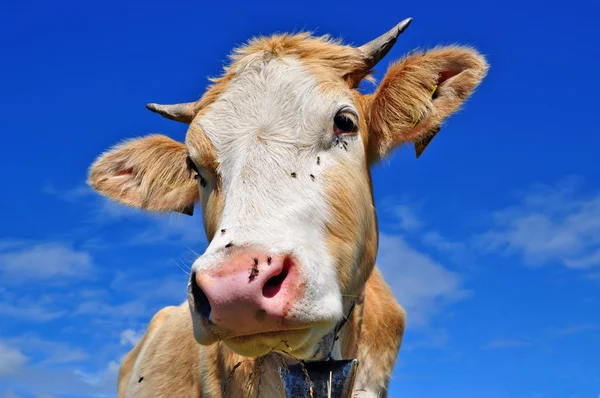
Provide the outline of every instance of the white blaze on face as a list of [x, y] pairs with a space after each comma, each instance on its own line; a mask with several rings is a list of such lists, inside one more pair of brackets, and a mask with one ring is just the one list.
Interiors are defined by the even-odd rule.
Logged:
[[[271, 253], [292, 253], [297, 259], [301, 281], [306, 282], [305, 295], [293, 304], [288, 315], [291, 319], [309, 322], [336, 322], [344, 314], [336, 265], [327, 248], [326, 225], [331, 218], [331, 209], [328, 203], [326, 169], [337, 166], [342, 167], [341, 159], [354, 165], [365, 159], [360, 135], [348, 138], [348, 151], [336, 146], [332, 131], [333, 119], [337, 112], [344, 107], [354, 108], [349, 90], [322, 90], [313, 74], [298, 59], [287, 57], [283, 59], [255, 59], [240, 68], [226, 90], [204, 115], [195, 121], [213, 144], [217, 155], [225, 205], [219, 229], [226, 228], [227, 234], [216, 233], [205, 253], [193, 265], [193, 272], [200, 272], [218, 266], [222, 248], [228, 243], [263, 247]], [[191, 158], [195, 155], [193, 147], [188, 146]]]

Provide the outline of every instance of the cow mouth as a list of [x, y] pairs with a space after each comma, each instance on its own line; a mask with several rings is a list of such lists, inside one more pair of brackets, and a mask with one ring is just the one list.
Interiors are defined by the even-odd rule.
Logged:
[[214, 333], [218, 335], [221, 340], [225, 341], [229, 341], [237, 343], [241, 343], [258, 339], [273, 338], [281, 337], [291, 333], [310, 332], [313, 328], [321, 329], [325, 327], [333, 330], [336, 323], [320, 321], [322, 322], [307, 323], [285, 326], [283, 328], [265, 329], [266, 330], [246, 334], [240, 333], [230, 330], [224, 330], [220, 328], [215, 324], [210, 321], [203, 323]]
[[229, 348], [239, 354], [248, 357], [258, 357], [266, 355], [272, 352], [287, 354], [294, 358], [305, 359], [312, 357], [320, 341], [332, 328], [332, 324], [328, 323], [318, 326], [302, 327], [242, 335], [232, 337], [223, 339], [223, 343]]
[[[307, 332], [312, 328], [304, 327], [306, 328], [289, 329], [256, 333], [244, 335], [239, 335], [225, 339], [224, 342], [232, 342], [238, 344], [243, 344], [253, 340], [260, 339], [272, 339], [285, 338], [286, 334], [301, 332]], [[283, 344], [286, 342], [282, 340]]]
[[229, 337], [223, 340], [241, 343], [255, 339], [270, 338], [275, 338], [284, 336], [290, 333], [295, 333], [303, 331], [306, 332], [310, 331], [314, 327], [320, 325], [312, 325], [308, 326], [304, 326], [294, 327], [284, 329], [268, 331], [261, 332], [241, 335], [236, 335]]

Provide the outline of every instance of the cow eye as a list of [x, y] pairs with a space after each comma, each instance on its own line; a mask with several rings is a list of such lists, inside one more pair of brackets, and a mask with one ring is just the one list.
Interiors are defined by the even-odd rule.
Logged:
[[338, 112], [334, 118], [334, 124], [333, 129], [335, 134], [339, 135], [346, 134], [352, 134], [356, 133], [358, 129], [357, 125], [355, 121], [356, 116], [347, 111], [341, 110], [343, 111]]

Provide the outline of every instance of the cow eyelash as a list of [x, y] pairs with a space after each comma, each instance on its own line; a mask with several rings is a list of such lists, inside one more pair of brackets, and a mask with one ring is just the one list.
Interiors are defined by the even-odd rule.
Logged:
[[199, 171], [196, 165], [193, 161], [188, 155], [186, 158], [186, 163], [188, 170], [192, 171], [195, 173], [194, 178], [195, 179], [200, 181], [200, 185], [203, 187], [207, 186], [206, 185], [206, 181], [202, 176]]
[[189, 154], [186, 158], [186, 163], [188, 170], [194, 171], [195, 173], [199, 174], [199, 171], [197, 167], [190, 157]]

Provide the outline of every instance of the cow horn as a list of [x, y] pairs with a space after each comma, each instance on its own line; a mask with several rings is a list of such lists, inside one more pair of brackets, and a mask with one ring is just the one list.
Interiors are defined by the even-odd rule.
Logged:
[[166, 118], [172, 120], [187, 124], [191, 123], [196, 113], [196, 102], [189, 102], [191, 103], [186, 103], [167, 105], [162, 105], [154, 103], [147, 104], [146, 107], [151, 111], [157, 113]]
[[398, 24], [393, 28], [379, 37], [365, 44], [358, 48], [362, 53], [365, 59], [365, 64], [368, 70], [374, 67], [391, 49], [396, 42], [400, 34], [409, 26], [412, 21], [412, 18], [407, 18]]

